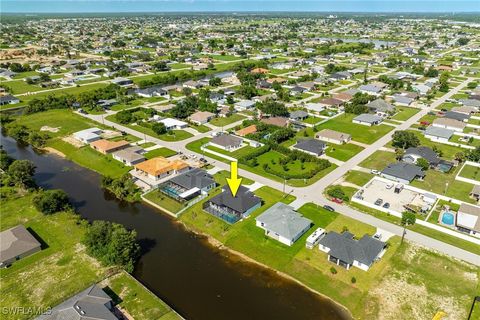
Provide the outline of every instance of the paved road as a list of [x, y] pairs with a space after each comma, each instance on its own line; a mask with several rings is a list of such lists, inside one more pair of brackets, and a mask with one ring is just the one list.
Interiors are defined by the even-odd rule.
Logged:
[[[353, 169], [360, 163], [391, 140], [394, 130], [378, 140], [358, 154], [312, 185], [303, 188], [287, 186], [283, 183], [275, 181], [239, 168], [239, 174], [254, 181], [294, 195], [301, 201], [315, 203], [320, 206], [327, 204], [335, 208], [336, 211], [351, 218], [355, 219], [400, 236], [402, 235], [403, 231], [401, 227], [361, 212], [350, 207], [333, 203], [329, 201], [324, 197], [323, 192], [326, 187], [340, 178], [348, 171]], [[480, 256], [456, 247], [409, 230], [408, 230], [405, 236], [406, 239], [429, 248], [476, 265], [480, 266]], [[186, 154], [192, 154], [195, 153], [186, 149], [185, 145], [190, 142], [201, 138], [210, 135], [211, 132], [201, 134], [182, 141], [172, 142], [168, 142], [152, 137], [118, 124], [102, 119], [102, 115], [82, 115], [89, 118], [124, 131], [134, 136], [154, 142], [158, 144]], [[397, 126], [395, 130], [403, 130], [409, 127], [430, 111], [446, 101], [449, 98], [467, 85], [473, 79], [469, 78], [445, 95], [438, 99], [427, 108], [423, 109], [408, 120]], [[204, 155], [197, 154], [197, 156], [203, 156], [211, 163], [223, 170], [230, 170], [229, 165]], [[224, 130], [238, 125], [241, 121], [224, 126]], [[213, 131], [219, 131], [222, 129], [219, 128]]]

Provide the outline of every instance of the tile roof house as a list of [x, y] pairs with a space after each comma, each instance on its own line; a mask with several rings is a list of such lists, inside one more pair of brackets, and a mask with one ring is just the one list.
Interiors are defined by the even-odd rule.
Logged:
[[0, 232], [0, 268], [8, 266], [15, 261], [30, 255], [41, 250], [41, 245], [37, 239], [22, 225], [17, 226], [4, 231]]
[[301, 151], [318, 157], [319, 156], [323, 154], [327, 146], [325, 142], [315, 139], [311, 138], [313, 139], [306, 139], [298, 141], [292, 148]]
[[97, 140], [101, 140], [101, 136], [102, 130], [98, 128], [91, 128], [83, 130], [73, 133], [73, 137], [77, 140], [78, 140], [86, 144], [88, 144]]
[[251, 125], [249, 126], [236, 131], [235, 133], [237, 136], [244, 137], [249, 134], [252, 134], [257, 132], [257, 128], [256, 125]]
[[385, 178], [399, 182], [405, 184], [409, 184], [413, 180], [417, 178], [424, 178], [425, 174], [419, 166], [412, 164], [404, 162], [398, 162], [390, 164], [385, 168], [381, 172], [381, 176]]
[[113, 302], [110, 296], [108, 296], [98, 285], [93, 285], [88, 288], [63, 302], [52, 309], [47, 313], [41, 315], [34, 320], [118, 320], [119, 318], [115, 315]]
[[247, 188], [243, 186], [240, 186], [234, 198], [228, 185], [223, 187], [223, 192], [215, 196], [203, 204], [203, 209], [207, 212], [229, 223], [234, 223], [241, 219], [250, 215], [253, 211], [261, 206], [262, 200]]
[[128, 166], [132, 166], [135, 164], [145, 161], [145, 157], [141, 154], [144, 150], [144, 149], [138, 146], [132, 146], [112, 153], [112, 157], [117, 160], [127, 165]]
[[458, 120], [447, 118], [437, 118], [433, 121], [432, 125], [436, 127], [453, 130], [453, 131], [462, 132], [466, 126], [467, 125], [463, 122]]
[[229, 134], [222, 134], [217, 136], [213, 137], [209, 143], [209, 145], [231, 152], [236, 150], [242, 147], [243, 141], [244, 140], [240, 138]]
[[215, 114], [207, 111], [197, 111], [189, 117], [189, 120], [194, 123], [200, 125], [207, 123], [215, 116]]
[[212, 176], [204, 170], [197, 168], [193, 169], [178, 175], [170, 179], [161, 185], [159, 186], [159, 190], [169, 196], [177, 200], [185, 201], [193, 198], [200, 194], [206, 194], [216, 186], [216, 183]]
[[430, 126], [428, 127], [427, 127], [424, 133], [425, 137], [433, 141], [442, 142], [448, 142], [449, 139], [453, 136], [454, 132], [453, 130], [438, 127], [434, 126]]
[[377, 125], [381, 123], [383, 120], [384, 119], [380, 116], [371, 114], [364, 113], [359, 115], [352, 120], [353, 123], [369, 126]]
[[321, 100], [317, 103], [325, 107], [337, 107], [341, 106], [344, 102], [344, 101], [338, 99], [332, 98], [325, 98]]
[[480, 207], [479, 207], [465, 203], [462, 203], [460, 206], [456, 216], [456, 225], [459, 231], [465, 232], [470, 234], [476, 236], [480, 237]]
[[280, 127], [287, 127], [289, 122], [287, 117], [270, 117], [269, 118], [265, 118], [261, 119], [261, 122], [270, 125], [272, 125]]
[[124, 140], [116, 141], [111, 141], [104, 139], [100, 139], [102, 140], [97, 140], [91, 143], [90, 144], [91, 147], [96, 150], [104, 154], [106, 154], [114, 152], [119, 150], [124, 149], [130, 146], [129, 142]]
[[286, 245], [290, 246], [294, 243], [306, 232], [310, 229], [312, 222], [311, 220], [304, 217], [293, 209], [292, 207], [281, 202], [277, 202], [271, 207], [256, 218], [256, 226], [264, 229], [266, 235]]
[[186, 171], [190, 168], [188, 164], [180, 160], [169, 160], [165, 158], [161, 157], [156, 157], [134, 165], [133, 173], [131, 174], [140, 179], [148, 184], [154, 184], [166, 176], [181, 173]]
[[336, 94], [332, 97], [335, 99], [340, 100], [344, 102], [346, 102], [350, 101], [353, 97], [354, 96], [345, 92], [341, 92]]
[[347, 143], [351, 140], [351, 136], [352, 135], [328, 129], [324, 129], [315, 134], [315, 138], [324, 141], [337, 144], [342, 144]]
[[327, 233], [324, 237], [320, 239], [319, 245], [319, 249], [327, 253], [328, 255], [328, 260], [347, 269], [347, 270], [354, 266], [366, 271], [373, 265], [373, 263], [381, 257], [386, 247], [386, 243], [373, 238], [368, 235], [364, 235], [361, 239], [357, 240], [354, 239], [353, 234], [346, 232], [340, 234], [332, 231]]

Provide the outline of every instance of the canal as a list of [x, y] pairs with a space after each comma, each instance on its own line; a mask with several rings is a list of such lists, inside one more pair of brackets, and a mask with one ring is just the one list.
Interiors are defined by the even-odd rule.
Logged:
[[192, 233], [168, 216], [151, 207], [142, 203], [132, 205], [119, 202], [100, 188], [100, 176], [96, 173], [81, 167], [72, 162], [51, 154], [40, 154], [28, 147], [20, 146], [12, 139], [1, 135], [1, 145], [14, 158], [31, 160], [36, 166], [36, 183], [42, 187], [63, 189], [68, 193], [77, 211], [82, 217], [91, 221], [99, 219], [120, 223], [137, 231], [143, 253], [133, 275], [187, 319], [203, 319], [207, 320], [228, 319], [350, 319], [349, 315], [336, 304], [313, 293], [294, 282], [283, 278], [269, 270], [231, 255], [226, 251], [211, 246], [207, 240]]

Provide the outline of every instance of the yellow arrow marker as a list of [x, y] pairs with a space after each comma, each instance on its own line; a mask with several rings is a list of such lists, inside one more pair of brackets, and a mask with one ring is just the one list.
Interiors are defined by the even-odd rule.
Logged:
[[234, 198], [241, 184], [242, 178], [238, 178], [237, 174], [238, 174], [237, 162], [233, 161], [232, 163], [231, 161], [231, 176], [230, 178], [226, 178], [227, 182], [233, 196]]

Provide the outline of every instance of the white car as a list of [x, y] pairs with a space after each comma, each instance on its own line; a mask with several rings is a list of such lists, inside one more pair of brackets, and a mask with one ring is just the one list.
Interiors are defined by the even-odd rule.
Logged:
[[373, 169], [371, 171], [372, 174], [379, 175], [380, 173], [380, 171]]
[[386, 187], [386, 189], [390, 189], [395, 185], [393, 184], [387, 184]]

